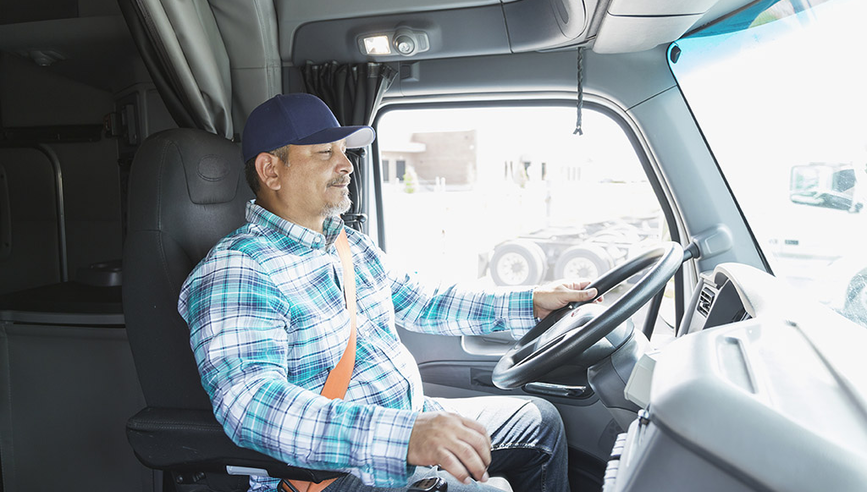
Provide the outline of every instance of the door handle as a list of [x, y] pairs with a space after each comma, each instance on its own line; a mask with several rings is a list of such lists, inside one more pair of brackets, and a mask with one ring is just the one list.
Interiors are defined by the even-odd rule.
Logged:
[[574, 386], [556, 384], [539, 382], [532, 382], [524, 385], [522, 389], [527, 393], [548, 396], [553, 396], [569, 398], [579, 398], [585, 396], [588, 392], [587, 386], [582, 386], [578, 385]]

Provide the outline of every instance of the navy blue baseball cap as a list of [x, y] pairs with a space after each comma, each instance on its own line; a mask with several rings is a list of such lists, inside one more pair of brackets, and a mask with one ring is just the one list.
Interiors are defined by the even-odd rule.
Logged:
[[331, 111], [321, 99], [309, 94], [298, 93], [296, 94], [278, 95], [268, 100], [253, 110], [246, 122], [242, 139], [242, 154], [245, 162], [263, 152], [269, 152], [289, 144], [300, 145], [308, 145], [328, 143], [346, 139], [347, 148], [355, 148], [364, 147], [372, 143], [376, 135], [372, 127], [364, 125], [350, 126], [341, 126]]

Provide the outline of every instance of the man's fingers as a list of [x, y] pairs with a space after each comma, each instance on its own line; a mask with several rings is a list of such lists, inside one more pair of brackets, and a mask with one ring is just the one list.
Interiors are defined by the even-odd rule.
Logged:
[[487, 436], [487, 431], [485, 427], [478, 421], [458, 416], [455, 416], [460, 419], [463, 425], [470, 428], [474, 430], [480, 434]]
[[410, 465], [421, 465], [426, 466], [439, 465], [459, 480], [465, 481], [469, 478], [480, 480], [486, 480], [486, 471], [491, 459], [490, 439], [484, 426], [475, 421], [452, 414], [442, 413], [423, 413], [418, 415], [410, 437], [407, 461]]
[[443, 453], [442, 462], [439, 466], [454, 477], [460, 482], [467, 483], [471, 477], [471, 474], [463, 464], [460, 459], [451, 453], [446, 452]]
[[490, 464], [491, 458], [491, 441], [486, 429], [482, 424], [477, 421], [469, 419], [463, 419], [462, 423], [467, 427], [476, 433], [475, 436], [475, 440], [469, 442], [477, 451], [481, 457], [482, 457], [486, 467]]
[[480, 480], [490, 464], [490, 451], [483, 448], [481, 450], [473, 446], [466, 442], [457, 442], [452, 451], [458, 458], [474, 480]]
[[587, 280], [584, 280], [580, 281], [574, 281], [565, 285], [569, 288], [573, 289], [574, 290], [581, 290], [585, 289], [589, 284], [590, 286], [591, 281]]
[[540, 318], [544, 318], [553, 311], [573, 302], [583, 302], [592, 301], [598, 298], [599, 294], [596, 288], [586, 289], [590, 285], [590, 281], [582, 281], [574, 282], [562, 281], [541, 286], [535, 289], [533, 295], [534, 314]]
[[593, 299], [597, 297], [597, 288], [591, 288], [586, 290], [580, 290], [575, 293], [576, 301], [588, 301]]

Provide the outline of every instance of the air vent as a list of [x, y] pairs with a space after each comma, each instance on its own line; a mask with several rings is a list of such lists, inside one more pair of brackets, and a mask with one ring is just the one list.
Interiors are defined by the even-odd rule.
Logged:
[[714, 290], [707, 286], [706, 286], [701, 290], [699, 301], [698, 299], [697, 311], [705, 317], [707, 317], [714, 300], [716, 294]]

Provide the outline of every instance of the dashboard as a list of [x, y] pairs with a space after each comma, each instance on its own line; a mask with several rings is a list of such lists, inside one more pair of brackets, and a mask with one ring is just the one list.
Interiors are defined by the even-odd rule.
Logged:
[[864, 490], [867, 485], [867, 376], [863, 356], [867, 341], [867, 331], [825, 307], [790, 290], [785, 283], [764, 272], [745, 265], [726, 262], [704, 277], [697, 287], [680, 336], [655, 355], [644, 379], [650, 382], [648, 402], [614, 447], [606, 476], [604, 492], [664, 490], [671, 491], [758, 491]]
[[722, 269], [709, 275], [702, 275], [699, 285], [694, 292], [686, 312], [690, 314], [680, 326], [679, 336], [684, 334], [697, 332], [704, 329], [750, 319], [750, 315], [747, 311], [736, 285], [729, 277], [726, 271]]

